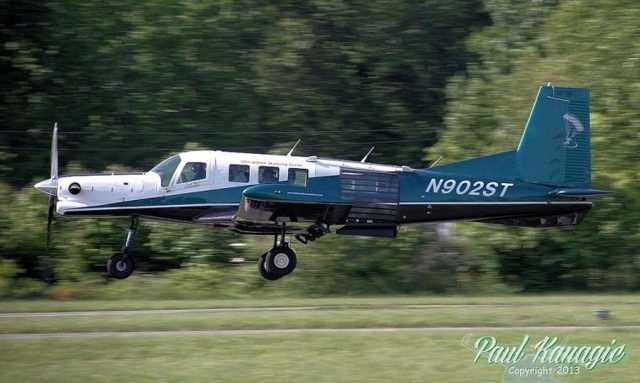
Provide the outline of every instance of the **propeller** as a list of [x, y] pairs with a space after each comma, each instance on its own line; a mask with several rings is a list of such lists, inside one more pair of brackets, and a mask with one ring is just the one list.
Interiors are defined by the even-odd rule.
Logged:
[[[48, 260], [49, 256], [52, 224], [54, 214], [56, 210], [58, 186], [58, 138], [57, 136], [58, 132], [57, 121], [54, 125], [51, 147], [51, 157], [50, 178], [33, 185], [37, 190], [48, 196], [48, 207], [47, 222], [45, 240], [45, 251], [46, 257]], [[43, 279], [50, 283], [54, 281], [53, 270], [47, 261], [43, 260], [41, 267], [44, 271]]]
[[51, 236], [51, 229], [53, 217], [56, 208], [57, 198], [54, 194], [49, 196], [48, 205], [48, 209], [47, 224], [46, 229], [45, 242], [47, 250], [49, 249]]
[[48, 209], [46, 237], [46, 247], [48, 251], [51, 234], [51, 226], [57, 202], [58, 174], [58, 136], [57, 138], [58, 130], [57, 123], [55, 123], [53, 131], [51, 147], [51, 156], [50, 179], [45, 180], [40, 182], [35, 185], [35, 188], [48, 196]]

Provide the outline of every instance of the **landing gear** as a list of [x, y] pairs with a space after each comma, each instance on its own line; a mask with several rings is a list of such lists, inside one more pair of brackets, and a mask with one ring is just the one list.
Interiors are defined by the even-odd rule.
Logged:
[[125, 243], [124, 243], [120, 253], [114, 254], [107, 262], [107, 272], [113, 277], [117, 279], [124, 279], [130, 276], [134, 270], [134, 263], [132, 258], [130, 255], [130, 250], [133, 245], [138, 224], [138, 216], [132, 216], [129, 228], [127, 229], [127, 233]]
[[278, 246], [273, 248], [266, 254], [265, 261], [265, 267], [266, 271], [273, 275], [280, 275], [282, 276], [287, 275], [294, 271], [297, 263], [297, 258], [294, 251], [287, 246]]
[[266, 270], [265, 265], [266, 254], [269, 254], [265, 252], [265, 254], [261, 255], [258, 260], [258, 269], [260, 274], [264, 279], [271, 280], [271, 281], [280, 279], [283, 275], [280, 275], [272, 274]]
[[297, 258], [295, 252], [289, 247], [289, 243], [285, 239], [286, 227], [284, 223], [279, 238], [278, 235], [274, 236], [274, 246], [270, 251], [262, 255], [258, 260], [258, 268], [261, 276], [268, 280], [276, 280], [293, 272], [297, 264]]
[[107, 270], [109, 274], [113, 277], [117, 279], [124, 279], [128, 277], [133, 273], [134, 267], [133, 261], [131, 257], [126, 255], [123, 253], [115, 253], [107, 262]]

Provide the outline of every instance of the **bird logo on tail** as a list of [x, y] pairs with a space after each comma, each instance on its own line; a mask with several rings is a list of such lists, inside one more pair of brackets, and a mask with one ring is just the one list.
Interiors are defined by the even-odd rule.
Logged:
[[575, 148], [579, 145], [573, 140], [578, 134], [582, 133], [585, 129], [583, 125], [578, 118], [574, 115], [566, 112], [563, 116], [566, 131], [566, 135], [564, 145], [567, 148]]

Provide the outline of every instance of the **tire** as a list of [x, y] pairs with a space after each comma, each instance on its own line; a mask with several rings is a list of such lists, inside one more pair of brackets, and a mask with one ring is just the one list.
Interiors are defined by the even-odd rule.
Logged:
[[295, 269], [297, 262], [297, 258], [294, 251], [290, 248], [285, 246], [278, 246], [267, 252], [265, 259], [265, 270], [271, 274], [283, 276], [290, 274]]
[[115, 253], [107, 262], [107, 272], [113, 277], [117, 279], [124, 279], [129, 277], [133, 273], [134, 269], [134, 264], [132, 259], [130, 256], [126, 256], [122, 253]]
[[265, 255], [267, 254], [264, 254], [259, 257], [258, 262], [258, 269], [260, 274], [263, 278], [271, 281], [280, 279], [283, 275], [274, 275], [266, 271], [265, 266]]

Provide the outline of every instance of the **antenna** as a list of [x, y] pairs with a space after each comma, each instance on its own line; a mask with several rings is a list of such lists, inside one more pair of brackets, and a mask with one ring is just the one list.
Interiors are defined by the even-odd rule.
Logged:
[[286, 156], [291, 156], [294, 150], [297, 146], [300, 143], [301, 139], [298, 139], [298, 140], [287, 154]]
[[366, 163], [365, 162], [368, 157], [372, 152], [374, 150], [375, 146], [373, 146], [369, 151], [362, 159], [360, 162], [362, 163]]
[[429, 167], [430, 168], [431, 168], [437, 164], [443, 157], [442, 155], [438, 157], [438, 159], [433, 162]]

